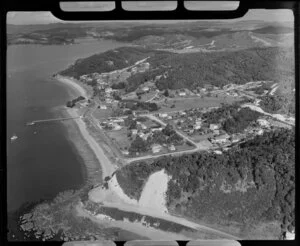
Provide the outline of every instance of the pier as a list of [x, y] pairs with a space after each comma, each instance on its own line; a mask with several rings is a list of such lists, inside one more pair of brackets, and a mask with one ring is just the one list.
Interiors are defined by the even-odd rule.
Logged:
[[44, 123], [49, 122], [60, 121], [74, 119], [83, 118], [83, 116], [78, 116], [76, 117], [57, 118], [47, 119], [41, 120], [37, 120], [30, 122], [29, 122], [26, 124], [27, 126], [34, 125], [38, 123]]

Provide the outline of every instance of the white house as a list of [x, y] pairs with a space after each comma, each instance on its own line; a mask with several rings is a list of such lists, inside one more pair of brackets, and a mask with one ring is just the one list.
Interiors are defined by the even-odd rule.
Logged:
[[125, 155], [129, 155], [129, 151], [128, 150], [124, 150], [121, 152]]
[[122, 126], [118, 125], [120, 124], [114, 123], [111, 125], [113, 126], [113, 130], [117, 130], [115, 131], [122, 129]]
[[216, 150], [212, 152], [214, 152], [214, 153], [219, 155], [222, 154], [222, 151], [218, 150]]
[[186, 92], [179, 92], [179, 96], [186, 96]]
[[163, 118], [168, 117], [168, 114], [166, 113], [159, 113], [159, 117]]
[[151, 146], [152, 150], [153, 153], [157, 153], [161, 151], [162, 146], [158, 144], [154, 144]]
[[147, 92], [151, 89], [150, 88], [146, 86], [141, 89], [145, 92]]
[[173, 144], [169, 146], [169, 150], [171, 151], [175, 151], [176, 149], [174, 145]]
[[111, 98], [107, 98], [105, 99], [106, 103], [110, 103], [108, 104], [112, 103], [113, 100]]
[[133, 135], [136, 135], [138, 131], [137, 129], [132, 129], [132, 131], [131, 131]]
[[210, 124], [209, 128], [211, 129], [209, 130], [215, 130], [219, 129], [219, 126], [216, 124]]
[[257, 132], [258, 135], [262, 135], [264, 132], [264, 130], [263, 129], [259, 129]]
[[105, 90], [106, 93], [110, 93], [114, 90], [110, 87], [107, 87]]
[[157, 131], [162, 131], [163, 128], [161, 127], [157, 127], [159, 128], [151, 128], [151, 130], [152, 132]]
[[105, 105], [100, 105], [100, 109], [105, 110], [107, 109], [107, 106]]
[[257, 122], [260, 126], [265, 127], [269, 127], [270, 125], [270, 124], [267, 120], [263, 119], [257, 119]]
[[212, 140], [216, 143], [224, 143], [228, 140], [230, 136], [228, 134], [225, 134], [217, 136]]
[[192, 127], [194, 128], [192, 129], [197, 130], [201, 128], [201, 125], [197, 125], [197, 124]]
[[115, 118], [117, 119], [113, 119], [112, 121], [117, 123], [121, 123], [125, 121], [124, 120], [123, 118]]
[[142, 139], [146, 141], [150, 135], [150, 133], [147, 133], [143, 135]]
[[143, 130], [146, 130], [147, 128], [147, 126], [141, 123], [140, 125]]

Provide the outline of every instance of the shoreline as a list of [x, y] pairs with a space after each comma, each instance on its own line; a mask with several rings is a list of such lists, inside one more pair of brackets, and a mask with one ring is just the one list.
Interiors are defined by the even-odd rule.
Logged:
[[78, 94], [83, 97], [88, 98], [88, 93], [84, 87], [79, 84], [79, 82], [78, 82], [73, 78], [56, 74], [53, 78], [59, 82], [66, 85], [69, 89], [70, 88]]
[[[111, 165], [109, 160], [101, 146], [97, 142], [89, 131], [85, 122], [82, 118], [72, 120], [77, 125], [77, 130], [80, 134], [85, 144], [90, 149], [94, 156], [94, 160], [97, 161], [101, 173], [102, 179], [102, 183], [106, 176], [110, 176], [114, 172], [116, 168]], [[63, 83], [76, 92], [78, 96], [80, 95], [88, 99], [89, 93], [83, 86], [78, 83], [75, 79], [59, 75], [53, 77], [58, 81]], [[76, 117], [80, 116], [77, 109], [73, 108], [67, 108], [66, 106], [64, 112], [71, 117]], [[86, 162], [84, 156], [82, 156], [86, 166], [89, 170], [89, 166]], [[72, 133], [69, 134], [72, 135]]]

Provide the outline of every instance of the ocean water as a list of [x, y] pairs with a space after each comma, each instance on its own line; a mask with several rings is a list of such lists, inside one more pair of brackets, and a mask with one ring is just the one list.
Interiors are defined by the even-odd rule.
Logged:
[[[14, 211], [26, 202], [34, 202], [44, 199], [51, 199], [58, 193], [65, 190], [78, 188], [83, 185], [85, 178], [83, 170], [84, 166], [83, 160], [78, 154], [73, 144], [68, 139], [67, 130], [61, 122], [44, 123], [26, 127], [27, 122], [40, 119], [54, 118], [60, 115], [59, 108], [75, 94], [69, 88], [52, 79], [51, 75], [65, 68], [77, 59], [118, 47], [128, 45], [123, 43], [108, 41], [89, 41], [78, 44], [66, 46], [62, 45], [45, 46], [37, 45], [24, 45], [8, 46], [7, 53], [7, 149], [7, 200], [8, 212]], [[10, 137], [15, 133], [19, 138], [11, 143]]]

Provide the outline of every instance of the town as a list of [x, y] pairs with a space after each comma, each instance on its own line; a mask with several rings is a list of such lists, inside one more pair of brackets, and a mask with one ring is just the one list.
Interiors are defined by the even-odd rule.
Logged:
[[100, 131], [108, 137], [118, 159], [122, 159], [124, 164], [137, 160], [149, 159], [167, 155], [172, 155], [195, 152], [200, 150], [213, 152], [219, 154], [237, 144], [250, 139], [267, 131], [271, 131], [279, 127], [291, 128], [296, 121], [291, 115], [273, 114], [265, 112], [260, 106], [261, 97], [268, 95], [272, 96], [276, 91], [278, 84], [271, 81], [259, 81], [251, 82], [241, 85], [231, 84], [220, 87], [209, 85], [191, 90], [187, 89], [169, 90], [159, 90], [156, 86], [156, 81], [159, 77], [141, 84], [136, 90], [128, 92], [125, 88], [125, 80], [134, 74], [146, 71], [149, 67], [146, 58], [129, 67], [111, 72], [99, 74], [97, 73], [82, 75], [77, 82], [91, 88], [91, 98], [72, 103], [71, 107], [77, 107], [85, 115], [89, 115], [97, 125]]

